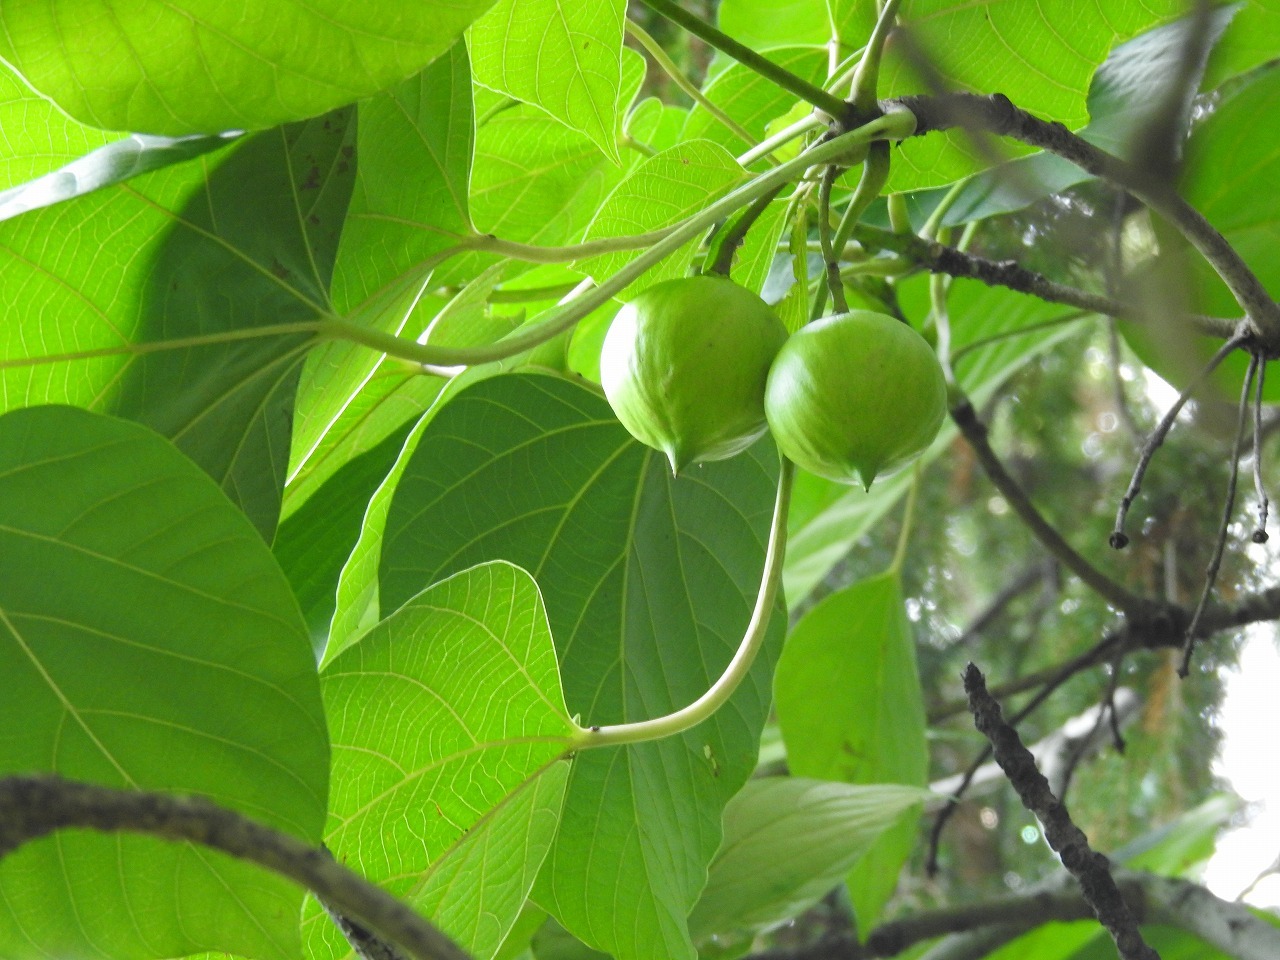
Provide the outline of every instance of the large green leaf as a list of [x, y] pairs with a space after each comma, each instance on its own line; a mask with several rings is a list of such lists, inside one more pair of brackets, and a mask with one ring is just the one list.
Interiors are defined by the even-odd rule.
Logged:
[[[915, 660], [913, 635], [904, 609], [900, 576], [895, 570], [854, 584], [824, 599], [794, 625], [775, 677], [776, 710], [794, 775], [859, 784], [892, 783], [923, 787], [928, 770], [923, 701]], [[917, 835], [915, 822], [903, 822], [882, 836], [848, 876], [859, 929], [870, 930], [894, 888]]]
[[470, 37], [477, 82], [521, 101], [533, 104], [567, 126], [586, 135], [609, 159], [619, 162], [617, 142], [620, 110], [621, 62], [625, 0], [596, 0], [590, 4], [567, 0], [501, 0], [472, 26]]
[[103, 0], [78, 0], [71, 6], [51, 0], [7, 4], [0, 16], [0, 55], [35, 88], [76, 119], [99, 128], [163, 134], [212, 133], [232, 129], [261, 129], [314, 116], [377, 92], [413, 74], [444, 52], [471, 22], [491, 5], [492, 0], [426, 0], [408, 5], [392, 0], [366, 0], [357, 4], [331, 0], [285, 5], [267, 0], [184, 0], [162, 3], [150, 0], [122, 5]]
[[[431, 270], [421, 264], [473, 232], [468, 211], [467, 186], [472, 150], [471, 87], [465, 47], [460, 41], [423, 73], [359, 105], [359, 168], [334, 270], [333, 297], [335, 308], [356, 322], [392, 333], [418, 337], [434, 314], [430, 298], [421, 298]], [[384, 355], [360, 345], [335, 341], [312, 352], [303, 369], [294, 415], [294, 432], [289, 471], [291, 485], [315, 471], [353, 423], [344, 414], [379, 371], [386, 369]], [[406, 379], [412, 371], [401, 368]]]
[[[768, 123], [789, 110], [795, 103], [794, 96], [779, 88], [773, 81], [738, 63], [733, 63], [716, 74], [703, 91], [707, 98], [759, 140], [764, 138]], [[700, 105], [695, 105], [690, 112], [683, 131], [683, 139], [708, 139], [718, 143], [737, 155], [752, 146], [730, 131]], [[802, 47], [776, 50], [769, 55], [770, 60], [811, 82], [819, 83], [826, 79], [827, 56], [824, 50]]]
[[788, 777], [752, 780], [726, 805], [723, 843], [710, 867], [708, 884], [689, 919], [692, 932], [697, 939], [739, 931], [753, 933], [798, 915], [833, 889], [885, 831], [897, 824], [908, 811], [918, 807], [927, 792], [918, 788], [889, 785], [852, 785]]
[[[525, 570], [497, 561], [463, 571], [417, 595], [327, 666], [321, 682], [333, 738], [332, 796], [326, 842], [335, 856], [422, 910], [477, 957], [492, 957], [522, 908], [556, 829], [567, 770], [560, 762], [574, 728], [566, 713], [550, 630], [537, 586]], [[347, 950], [315, 907], [308, 922], [312, 957], [345, 955]]]
[[[1113, 46], [1161, 22], [1185, 13], [1186, 5], [1178, 0], [1157, 0], [1142, 4], [1081, 4], [1072, 0], [1042, 0], [1031, 5], [1020, 0], [988, 0], [979, 4], [960, 0], [917, 0], [905, 5], [900, 21], [910, 32], [912, 49], [925, 58], [945, 87], [982, 93], [1005, 92], [1018, 106], [1076, 129], [1087, 123], [1086, 95], [1091, 77]], [[911, 139], [894, 152], [894, 169], [888, 188], [892, 190], [911, 189], [953, 181], [988, 163], [962, 133]], [[880, 84], [880, 96], [933, 92], [899, 43], [888, 44]], [[875, 18], [875, 5], [857, 4], [862, 36], [868, 35]]]
[[65, 116], [47, 100], [34, 92], [6, 65], [0, 62], [0, 147], [0, 190], [37, 178], [115, 139], [111, 134], [81, 125]]
[[[587, 241], [639, 234], [673, 225], [704, 207], [745, 180], [746, 173], [729, 152], [717, 144], [702, 139], [682, 143], [646, 160], [618, 185], [599, 208], [586, 234]], [[643, 274], [625, 289], [642, 289], [663, 279], [682, 276], [687, 272], [697, 246], [697, 241], [692, 241], [683, 248]], [[578, 263], [576, 268], [599, 279], [612, 275], [640, 254], [640, 249], [602, 254]]]
[[[253, 337], [254, 328], [307, 323], [328, 310], [329, 276], [354, 172], [343, 151], [349, 148], [349, 112], [239, 139], [226, 149], [0, 223], [0, 369], [13, 362], [36, 363], [0, 370], [4, 407], [59, 401], [139, 419], [168, 437], [210, 473], [270, 539], [276, 522], [288, 451], [289, 417], [301, 357], [313, 339], [305, 333]], [[225, 342], [148, 352], [157, 342], [192, 337], [233, 338]], [[74, 360], [66, 356], [107, 350], [107, 355]], [[61, 363], [38, 362], [49, 355], [65, 355]]]
[[[326, 807], [329, 747], [312, 650], [287, 582], [257, 533], [203, 472], [161, 437], [136, 424], [59, 405], [16, 410], [0, 417], [0, 675], [4, 676], [0, 729], [19, 734], [0, 737], [0, 772], [49, 771], [109, 785], [200, 794], [313, 843], [319, 841]], [[141, 838], [65, 832], [25, 847], [0, 864], [0, 954], [8, 958], [47, 957], [164, 958], [215, 948], [258, 958], [296, 958], [301, 893], [295, 885], [205, 848]]]
[[[661, 457], [631, 440], [597, 392], [558, 378], [529, 374], [487, 379], [456, 396], [427, 424], [401, 477], [386, 524], [380, 576], [381, 606], [389, 609], [434, 580], [479, 561], [499, 557], [529, 568], [544, 591], [570, 709], [588, 723], [616, 723], [661, 715], [696, 700], [720, 673], [740, 641], [758, 586], [777, 468], [770, 444], [675, 480]], [[783, 629], [777, 614], [764, 652], [731, 702], [710, 720], [683, 735], [636, 746], [581, 753], [571, 774], [561, 829], [534, 896], [578, 937], [621, 958], [692, 957], [685, 919], [706, 879], [706, 868], [719, 843], [721, 808], [751, 773], [769, 697], [767, 678]]]
[[832, 38], [826, 0], [722, 0], [717, 11], [719, 26], [727, 33], [754, 48], [761, 49], [797, 45], [823, 46]]

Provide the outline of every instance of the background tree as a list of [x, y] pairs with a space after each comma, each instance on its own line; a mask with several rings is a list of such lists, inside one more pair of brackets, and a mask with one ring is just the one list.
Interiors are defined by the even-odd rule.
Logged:
[[[10, 4], [0, 16], [0, 386], [0, 957], [164, 958], [212, 952], [248, 958], [785, 957], [1276, 957], [1276, 918], [1216, 899], [1192, 880], [1235, 808], [1210, 777], [1222, 668], [1236, 661], [1239, 628], [1280, 617], [1265, 499], [1275, 471], [1267, 362], [1280, 353], [1276, 103], [1280, 13], [1271, 0], [1214, 5], [824, 0], [560, 4], [557, 0], [281, 5], [189, 1], [151, 6]], [[915, 464], [864, 489], [790, 471], [768, 435], [741, 454], [682, 472], [624, 431], [599, 389], [601, 341], [623, 301], [688, 273], [721, 273], [770, 302], [790, 333], [827, 314], [865, 308], [903, 320], [928, 339], [948, 379], [949, 422]], [[1152, 402], [1159, 380], [1196, 392], [1170, 410]], [[1012, 732], [1037, 748], [1052, 797]], [[983, 767], [991, 750], [1017, 788]]]

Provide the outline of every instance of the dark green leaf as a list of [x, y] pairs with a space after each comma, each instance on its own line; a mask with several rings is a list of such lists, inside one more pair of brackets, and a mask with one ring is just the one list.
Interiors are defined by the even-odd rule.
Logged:
[[[565, 380], [537, 374], [485, 380], [452, 399], [426, 426], [399, 482], [388, 518], [381, 564], [381, 605], [388, 609], [432, 581], [482, 560], [500, 557], [530, 569], [542, 588], [559, 653], [569, 708], [587, 723], [616, 723], [661, 715], [696, 700], [720, 673], [740, 641], [757, 590], [775, 482], [773, 449], [765, 443], [739, 458], [700, 467], [687, 478], [673, 479], [662, 457], [631, 440], [598, 394]], [[784, 624], [776, 615], [767, 649], [727, 707], [695, 730], [659, 742], [581, 753], [572, 771], [561, 829], [534, 898], [578, 936], [622, 958], [692, 957], [685, 919], [705, 881], [705, 870], [719, 843], [721, 809], [754, 768], [757, 738], [769, 703], [767, 679]]]
[[[290, 412], [301, 358], [313, 340], [305, 326], [327, 311], [329, 278], [354, 171], [343, 155], [349, 133], [349, 113], [345, 112], [238, 140], [226, 149], [0, 223], [0, 291], [4, 311], [0, 339], [0, 367], [23, 362], [1, 373], [6, 406], [61, 401], [135, 418], [167, 436], [213, 476], [270, 540], [274, 531], [287, 458]], [[210, 345], [151, 350], [159, 341], [208, 336]], [[284, 324], [297, 331], [254, 337], [254, 329]], [[104, 357], [72, 359], [94, 351], [107, 351]]]
[[[16, 410], [0, 418], [0, 673], [5, 679], [0, 729], [20, 734], [0, 737], [0, 772], [47, 771], [114, 786], [200, 794], [313, 843], [320, 841], [328, 784], [328, 743], [311, 646], [287, 582], [259, 536], [208, 477], [164, 439], [136, 424], [59, 405]], [[141, 837], [66, 832], [25, 847], [0, 864], [0, 954], [7, 958], [52, 957], [164, 958], [217, 948], [257, 958], [296, 959], [301, 892], [295, 885], [211, 850]]]
[[[916, 668], [913, 635], [904, 609], [899, 576], [895, 570], [854, 584], [824, 599], [793, 627], [775, 677], [776, 709], [794, 775], [857, 784], [892, 783], [923, 787], [928, 771], [923, 700]], [[896, 885], [899, 872], [915, 841], [917, 824], [907, 821], [882, 836], [848, 878], [859, 929], [871, 929]]]
[[740, 930], [756, 932], [800, 914], [834, 888], [886, 830], [897, 824], [910, 809], [917, 808], [928, 793], [917, 788], [886, 785], [852, 785], [788, 777], [750, 780], [725, 808], [723, 843], [710, 867], [707, 887], [689, 919], [695, 939]]

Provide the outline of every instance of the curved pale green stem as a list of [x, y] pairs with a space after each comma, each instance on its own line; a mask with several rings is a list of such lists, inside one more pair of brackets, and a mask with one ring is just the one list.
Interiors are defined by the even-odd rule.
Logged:
[[971, 178], [966, 177], [955, 182], [930, 214], [920, 231], [919, 235], [923, 238], [931, 241], [936, 239], [941, 228], [946, 215], [958, 199]]
[[854, 74], [851, 101], [859, 111], [867, 112], [874, 111], [877, 106], [877, 90], [882, 51], [896, 16], [899, 0], [886, 0]]
[[632, 20], [626, 19], [626, 32], [636, 40], [653, 58], [658, 65], [676, 84], [681, 90], [718, 122], [750, 147], [756, 143], [755, 137], [705, 96], [693, 81], [685, 74], [660, 45], [642, 28]]
[[833, 247], [835, 251], [843, 251], [849, 240], [854, 228], [867, 208], [881, 193], [888, 179], [890, 167], [890, 156], [888, 144], [872, 144], [864, 163], [862, 175], [850, 199], [835, 233]]
[[723, 673], [702, 696], [687, 706], [665, 716], [638, 722], [578, 729], [573, 736], [571, 750], [637, 743], [660, 739], [681, 733], [705, 721], [727, 702], [747, 675], [764, 641], [781, 582], [786, 539], [787, 513], [790, 503], [794, 466], [783, 456], [780, 460], [778, 487], [759, 590], [750, 620], [739, 647]]
[[918, 493], [921, 482], [921, 469], [919, 461], [913, 466], [913, 476], [908, 491], [907, 498], [903, 513], [902, 525], [893, 558], [887, 572], [897, 575], [901, 572], [905, 558], [913, 526]]
[[852, 147], [884, 139], [901, 139], [913, 133], [916, 118], [907, 110], [894, 111], [806, 151], [803, 155], [764, 173], [687, 218], [615, 274], [595, 288], [554, 309], [542, 320], [521, 328], [503, 340], [474, 347], [448, 347], [422, 344], [336, 319], [324, 321], [322, 334], [334, 338], [351, 340], [411, 362], [438, 367], [469, 366], [506, 359], [545, 342], [567, 330], [644, 274], [647, 270], [721, 220], [781, 186], [803, 176], [809, 168], [842, 156]]
[[641, 235], [605, 239], [568, 247], [533, 247], [486, 235], [471, 236], [429, 260], [431, 266], [461, 252], [486, 252], [539, 262], [562, 262], [608, 252], [646, 247], [636, 258], [597, 287], [554, 308], [545, 319], [520, 328], [504, 340], [473, 347], [447, 347], [421, 343], [332, 316], [302, 322], [252, 328], [151, 343], [124, 344], [63, 354], [0, 360], [0, 369], [5, 369], [110, 356], [140, 354], [274, 336], [310, 333], [322, 339], [354, 342], [413, 363], [438, 368], [469, 366], [507, 359], [539, 345], [569, 329], [639, 278], [644, 272], [724, 218], [791, 181], [800, 179], [811, 166], [828, 162], [846, 153], [852, 147], [882, 139], [902, 139], [914, 133], [915, 116], [904, 109], [892, 112], [808, 150], [799, 157], [766, 172], [670, 228]]
[[812, 130], [820, 128], [826, 125], [822, 118], [815, 113], [811, 113], [768, 137], [756, 146], [735, 158], [740, 165], [748, 167], [757, 160], [770, 154], [788, 143]]

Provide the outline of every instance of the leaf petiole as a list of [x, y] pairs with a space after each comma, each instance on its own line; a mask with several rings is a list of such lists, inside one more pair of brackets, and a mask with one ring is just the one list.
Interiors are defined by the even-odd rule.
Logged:
[[571, 739], [571, 749], [575, 750], [637, 743], [659, 739], [682, 733], [707, 719], [729, 700], [749, 671], [764, 641], [781, 582], [786, 539], [787, 517], [794, 474], [794, 465], [783, 456], [780, 460], [778, 484], [760, 587], [749, 623], [737, 651], [721, 675], [702, 696], [692, 703], [665, 716], [637, 722], [577, 729]]

